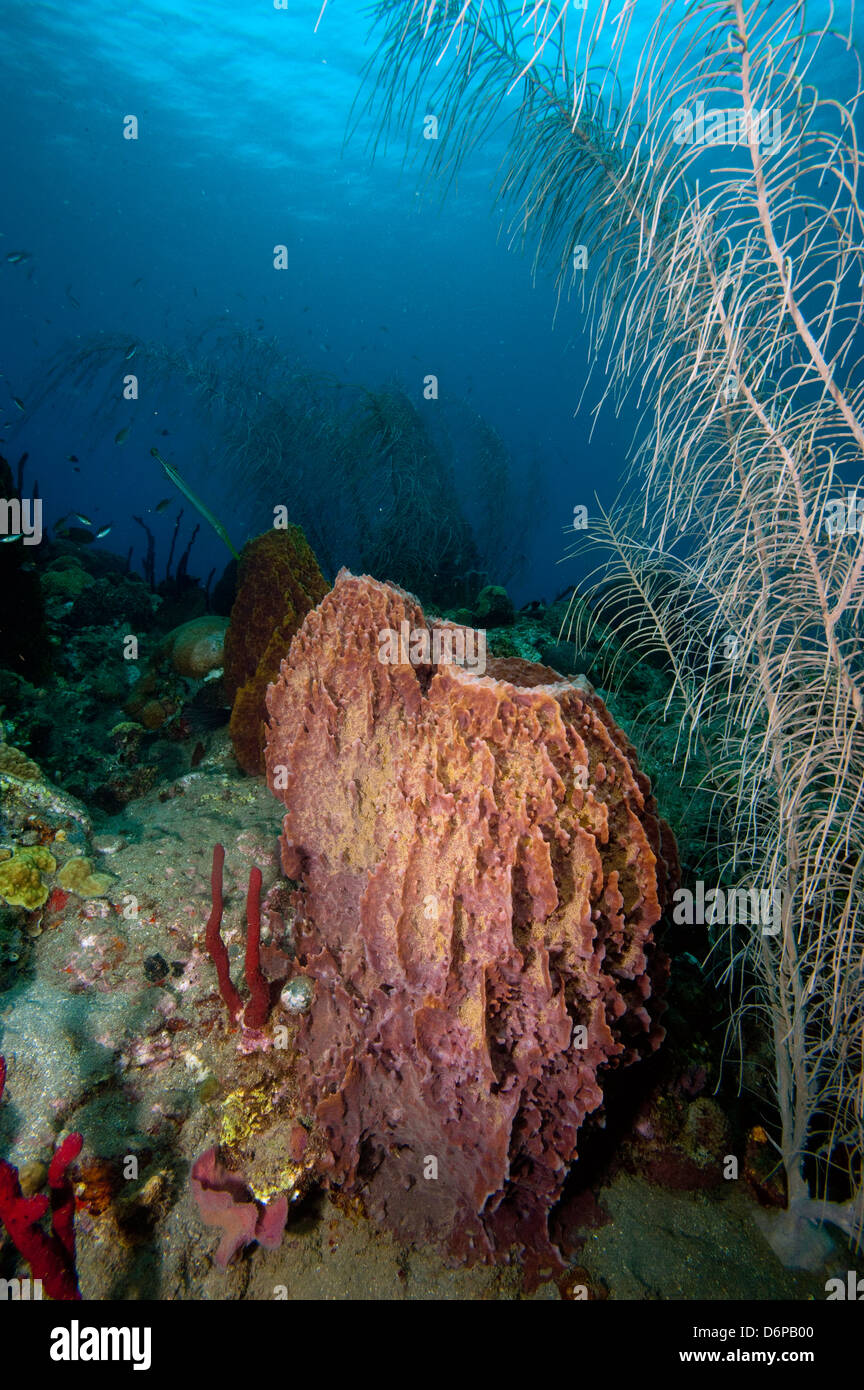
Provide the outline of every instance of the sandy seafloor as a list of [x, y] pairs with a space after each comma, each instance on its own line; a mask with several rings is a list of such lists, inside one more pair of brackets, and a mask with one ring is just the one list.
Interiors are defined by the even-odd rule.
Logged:
[[[0, 997], [0, 1047], [10, 1066], [0, 1125], [10, 1159], [20, 1167], [49, 1154], [59, 1131], [80, 1130], [85, 1137], [78, 1217], [78, 1265], [82, 1294], [87, 1299], [498, 1299], [567, 1297], [571, 1284], [583, 1284], [590, 1298], [656, 1300], [729, 1299], [825, 1299], [825, 1279], [849, 1269], [849, 1253], [841, 1249], [814, 1275], [784, 1271], [753, 1221], [757, 1208], [741, 1183], [725, 1183], [711, 1190], [674, 1191], [622, 1170], [593, 1192], [605, 1221], [588, 1230], [569, 1276], [526, 1291], [520, 1266], [452, 1268], [434, 1251], [402, 1247], [355, 1210], [316, 1190], [292, 1208], [280, 1249], [249, 1247], [224, 1271], [213, 1262], [218, 1233], [203, 1225], [191, 1193], [188, 1171], [195, 1158], [219, 1139], [219, 1101], [238, 1069], [237, 1032], [230, 1032], [202, 936], [209, 911], [211, 850], [218, 839], [226, 846], [224, 931], [236, 980], [241, 983], [246, 881], [252, 863], [262, 868], [265, 892], [278, 876], [279, 807], [263, 780], [231, 771], [226, 731], [220, 733], [197, 770], [156, 788], [101, 827], [93, 842], [99, 867], [116, 881], [105, 900], [71, 896], [62, 912], [47, 915], [22, 977]], [[139, 1174], [127, 1197], [117, 1176], [118, 1161], [131, 1151], [139, 1156]], [[153, 984], [144, 967], [156, 956], [172, 966], [167, 977]], [[113, 1164], [113, 1178], [86, 1164], [93, 1156]], [[2, 1272], [9, 1278], [16, 1260], [6, 1243]], [[128, 914], [131, 894], [137, 901], [137, 916]]]

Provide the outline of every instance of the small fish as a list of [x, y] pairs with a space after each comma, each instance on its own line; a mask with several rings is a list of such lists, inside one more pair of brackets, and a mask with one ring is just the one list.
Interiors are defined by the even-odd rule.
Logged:
[[24, 533], [16, 533], [0, 537], [0, 543], [10, 543], [22, 539]]
[[164, 459], [155, 446], [150, 449], [151, 456], [159, 462], [168, 478], [182, 493], [211, 526], [223, 541], [233, 556], [239, 560], [239, 555], [232, 543], [225, 528], [210, 510], [192, 490], [179, 473], [175, 466]]
[[71, 288], [67, 285], [66, 290], [66, 294], [70, 302], [76, 309], [80, 308], [80, 303], [71, 292]]
[[84, 515], [79, 513], [74, 513], [75, 518], [84, 526], [92, 528], [93, 524], [91, 520]]
[[166, 428], [160, 431], [161, 436], [165, 437], [169, 436], [169, 430]]
[[123, 445], [129, 437], [131, 426], [128, 426], [121, 429], [116, 435], [114, 441], [115, 445]]
[[101, 528], [95, 535], [95, 540], [100, 540], [106, 537], [110, 532], [113, 527], [109, 524]]
[[23, 251], [14, 251], [7, 254], [5, 258], [8, 263], [12, 264], [16, 264], [31, 258], [31, 253], [21, 250]]
[[125, 360], [130, 360], [135, 354], [137, 350], [137, 345], [133, 343], [126, 351], [125, 356]]
[[144, 277], [140, 276], [133, 281], [133, 288], [138, 286], [142, 281]]
[[22, 400], [16, 396], [13, 396], [13, 401], [16, 406], [22, 413], [26, 411], [26, 408]]
[[153, 509], [154, 512], [161, 513], [170, 505], [174, 499], [169, 497], [159, 501]]
[[73, 455], [67, 456], [67, 461], [75, 463], [79, 462], [78, 456]]

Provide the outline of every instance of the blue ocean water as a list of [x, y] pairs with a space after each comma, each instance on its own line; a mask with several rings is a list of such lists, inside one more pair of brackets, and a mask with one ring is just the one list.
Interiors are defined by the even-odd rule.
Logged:
[[[531, 287], [529, 267], [497, 240], [492, 208], [496, 150], [476, 159], [447, 204], [419, 191], [417, 172], [403, 172], [399, 150], [369, 161], [367, 124], [342, 147], [362, 65], [369, 52], [361, 6], [331, 2], [315, 33], [316, 0], [292, 0], [289, 11], [229, 3], [147, 3], [126, 8], [95, 0], [5, 6], [1, 58], [6, 195], [0, 249], [28, 251], [28, 260], [2, 266], [5, 449], [12, 456], [25, 450], [45, 501], [46, 523], [74, 509], [114, 529], [104, 544], [141, 562], [143, 534], [131, 520], [171, 491], [149, 451], [154, 442], [214, 504], [246, 517], [246, 499], [207, 468], [214, 444], [199, 413], [181, 398], [122, 402], [97, 412], [86, 392], [22, 418], [10, 398], [27, 399], [52, 353], [103, 331], [177, 346], [213, 321], [278, 338], [281, 350], [341, 379], [375, 387], [397, 378], [412, 392], [426, 371], [438, 374], [444, 392], [464, 395], [501, 434], [518, 464], [540, 466], [554, 482], [542, 537], [530, 537], [535, 553], [556, 560], [574, 476], [597, 481], [628, 441], [611, 419], [589, 448], [584, 425], [574, 422], [573, 366], [579, 362], [578, 326], [550, 327], [555, 300], [550, 282]], [[225, 560], [219, 541], [208, 533], [198, 540], [192, 571], [204, 573]], [[555, 587], [561, 573], [542, 561], [524, 591]], [[122, 119], [131, 112], [140, 121], [138, 141], [123, 140]], [[172, 519], [151, 520], [160, 549], [168, 545]], [[274, 271], [272, 247], [288, 247], [289, 269]], [[131, 437], [118, 449], [114, 435], [131, 423]]]
[[[187, 396], [143, 383], [139, 401], [106, 403], [79, 386], [30, 411], [50, 359], [103, 333], [156, 342], [178, 351], [207, 326], [274, 337], [285, 356], [371, 389], [396, 380], [417, 399], [426, 373], [437, 375], [443, 397], [463, 397], [501, 435], [518, 473], [537, 481], [537, 508], [512, 522], [529, 559], [514, 588], [517, 601], [551, 595], [574, 578], [573, 567], [559, 564], [574, 503], [610, 502], [638, 426], [633, 408], [604, 411], [594, 426], [590, 409], [604, 380], [576, 413], [589, 362], [584, 313], [574, 298], [557, 307], [552, 277], [509, 249], [495, 205], [503, 135], [495, 135], [471, 156], [445, 202], [405, 160], [404, 141], [370, 158], [371, 119], [361, 117], [349, 142], [344, 142], [363, 64], [372, 52], [367, 8], [353, 0], [291, 0], [287, 8], [207, 0], [117, 6], [105, 0], [51, 0], [38, 6], [12, 1], [4, 6], [0, 63], [5, 195], [0, 240], [2, 447], [10, 456], [29, 451], [28, 478], [39, 482], [47, 524], [74, 510], [113, 530], [103, 543], [141, 563], [145, 538], [131, 516], [142, 515], [157, 535], [157, 553], [169, 544], [173, 516], [147, 514], [169, 489], [149, 450], [156, 444], [207, 499], [235, 517], [238, 543], [268, 523], [263, 497], [248, 495], [242, 477], [219, 475], [212, 428]], [[226, 558], [216, 536], [199, 535], [191, 571], [206, 574]], [[630, 47], [634, 59], [651, 7], [634, 19]], [[288, 270], [273, 270], [273, 246], [287, 246]], [[122, 138], [127, 114], [138, 120], [138, 140]], [[274, 478], [272, 500], [291, 505]], [[26, 249], [28, 259], [9, 264], [7, 254]], [[112, 441], [131, 425], [123, 447]]]

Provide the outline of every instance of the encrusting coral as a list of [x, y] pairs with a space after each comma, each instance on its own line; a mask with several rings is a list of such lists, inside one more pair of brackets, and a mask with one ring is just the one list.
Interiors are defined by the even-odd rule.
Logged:
[[69, 860], [64, 864], [58, 876], [58, 882], [63, 889], [73, 892], [82, 897], [93, 898], [103, 897], [107, 894], [113, 881], [111, 875], [94, 871], [90, 859], [83, 857], [78, 857]]
[[291, 640], [308, 611], [324, 597], [328, 588], [313, 552], [299, 526], [289, 526], [283, 529], [274, 529], [250, 541], [243, 549], [238, 570], [238, 589], [225, 642], [225, 690], [232, 707], [230, 730], [236, 758], [245, 771], [254, 775], [263, 772], [263, 736], [266, 686], [276, 677]]
[[576, 1150], [580, 1125], [603, 1104], [602, 1070], [633, 1061], [658, 1047], [666, 962], [651, 935], [677, 878], [677, 852], [630, 745], [589, 685], [524, 661], [490, 662], [484, 677], [455, 665], [388, 664], [381, 659], [386, 632], [434, 633], [417, 602], [402, 590], [342, 571], [333, 589], [305, 621], [268, 696], [268, 783], [286, 807], [281, 844], [284, 871], [305, 888], [296, 924], [298, 960], [315, 993], [297, 1033], [297, 1079], [301, 1103], [326, 1136], [330, 1180], [406, 1241], [427, 1241], [466, 1261], [504, 1257], [513, 1245], [536, 1267], [558, 1263], [546, 1224]]
[[17, 848], [12, 856], [0, 863], [0, 897], [13, 906], [19, 906], [32, 910], [43, 905], [48, 898], [49, 890], [42, 873], [52, 873], [56, 867], [56, 861], [51, 853], [42, 846]]
[[44, 775], [40, 767], [23, 752], [12, 745], [4, 742], [0, 742], [0, 770], [22, 780], [44, 781]]
[[[0, 850], [0, 897], [10, 904], [33, 910], [43, 905], [48, 899], [50, 889], [42, 875], [53, 875], [57, 868], [57, 862], [53, 854], [43, 846], [17, 847], [10, 856], [4, 859]], [[109, 891], [113, 880], [110, 875], [95, 871], [90, 860], [84, 857], [74, 857], [65, 862], [57, 875], [57, 882], [62, 889], [87, 898], [105, 897]]]

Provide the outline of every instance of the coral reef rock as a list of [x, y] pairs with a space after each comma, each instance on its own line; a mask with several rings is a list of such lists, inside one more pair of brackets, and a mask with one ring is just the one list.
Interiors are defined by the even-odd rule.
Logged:
[[479, 593], [474, 610], [474, 617], [479, 627], [507, 626], [513, 623], [515, 615], [513, 603], [506, 591], [502, 586], [487, 585]]
[[560, 1263], [546, 1224], [576, 1150], [580, 1125], [602, 1106], [602, 1072], [656, 1049], [667, 962], [651, 936], [677, 877], [677, 851], [627, 739], [588, 684], [517, 659], [489, 662], [484, 677], [455, 665], [384, 664], [380, 658], [387, 631], [427, 633], [435, 636], [416, 600], [399, 589], [342, 571], [333, 589], [306, 619], [267, 698], [270, 719], [266, 753], [268, 782], [286, 806], [281, 844], [284, 870], [304, 886], [295, 927], [299, 960], [314, 986], [314, 1002], [298, 1028], [296, 1061], [301, 1104], [326, 1135], [331, 1162], [327, 1179], [406, 1241], [429, 1241], [459, 1260], [504, 1259], [515, 1246], [534, 1272]]
[[169, 654], [174, 670], [180, 675], [194, 679], [202, 679], [223, 665], [226, 623], [224, 619], [214, 615], [206, 615], [185, 623], [168, 634], [161, 644], [161, 654]]

